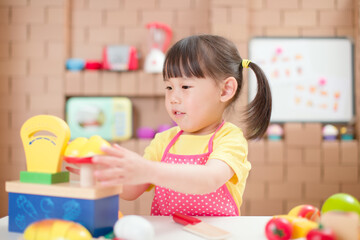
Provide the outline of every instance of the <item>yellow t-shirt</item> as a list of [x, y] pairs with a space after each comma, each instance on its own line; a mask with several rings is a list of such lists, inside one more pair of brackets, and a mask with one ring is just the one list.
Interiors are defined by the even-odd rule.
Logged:
[[[226, 184], [226, 185], [236, 204], [240, 214], [240, 207], [242, 203], [242, 197], [245, 187], [247, 177], [251, 168], [251, 164], [247, 161], [248, 149], [247, 141], [246, 140], [241, 129], [231, 123], [226, 122], [216, 134], [213, 141], [213, 151], [208, 158], [221, 160], [228, 164], [231, 167], [235, 174]], [[205, 135], [186, 135], [182, 134], [172, 147], [170, 148], [169, 152], [173, 154], [192, 155], [202, 154], [208, 152], [208, 146], [209, 140], [213, 134], [213, 133]], [[145, 149], [144, 158], [153, 161], [161, 161], [164, 152], [167, 146], [174, 137], [180, 130], [180, 127], [174, 127], [166, 131], [156, 134], [155, 138], [151, 141], [150, 145]]]

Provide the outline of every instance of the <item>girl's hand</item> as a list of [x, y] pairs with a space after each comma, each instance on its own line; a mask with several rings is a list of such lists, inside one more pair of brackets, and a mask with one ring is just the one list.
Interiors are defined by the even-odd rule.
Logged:
[[76, 164], [72, 164], [76, 166], [76, 168], [70, 166], [66, 166], [65, 169], [69, 171], [71, 173], [75, 173], [73, 174], [79, 175], [80, 174], [80, 170], [78, 165]]
[[116, 144], [112, 147], [105, 147], [101, 149], [107, 154], [93, 157], [92, 161], [96, 164], [102, 165], [103, 168], [95, 171], [96, 180], [105, 185], [128, 184], [132, 185], [135, 184], [140, 184], [149, 182], [149, 176], [151, 173], [150, 169], [152, 162], [145, 159], [136, 153], [128, 150]]

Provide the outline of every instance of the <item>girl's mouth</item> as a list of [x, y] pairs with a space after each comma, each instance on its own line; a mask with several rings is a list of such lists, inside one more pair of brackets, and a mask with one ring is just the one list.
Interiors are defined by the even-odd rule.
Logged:
[[178, 111], [173, 111], [173, 113], [175, 116], [179, 116], [185, 114], [185, 113]]

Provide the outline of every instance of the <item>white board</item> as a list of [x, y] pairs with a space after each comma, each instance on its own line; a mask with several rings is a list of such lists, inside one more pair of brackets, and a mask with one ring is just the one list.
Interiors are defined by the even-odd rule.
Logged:
[[[343, 38], [254, 38], [250, 41], [249, 48], [249, 59], [259, 65], [263, 70], [268, 78], [272, 93], [273, 107], [271, 122], [327, 122], [338, 123], [351, 121], [354, 115], [354, 101], [353, 44], [349, 39]], [[257, 90], [257, 84], [255, 76], [253, 72], [249, 69], [249, 102], [253, 99]]]

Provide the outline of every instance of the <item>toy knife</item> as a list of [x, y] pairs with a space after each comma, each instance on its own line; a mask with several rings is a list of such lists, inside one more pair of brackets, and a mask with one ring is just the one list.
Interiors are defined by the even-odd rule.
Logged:
[[231, 236], [230, 232], [226, 231], [222, 229], [206, 223], [201, 221], [201, 220], [194, 217], [189, 216], [176, 212], [173, 216], [173, 220], [177, 223], [181, 224], [186, 226], [183, 229], [192, 233], [200, 236], [207, 239], [225, 239]]

